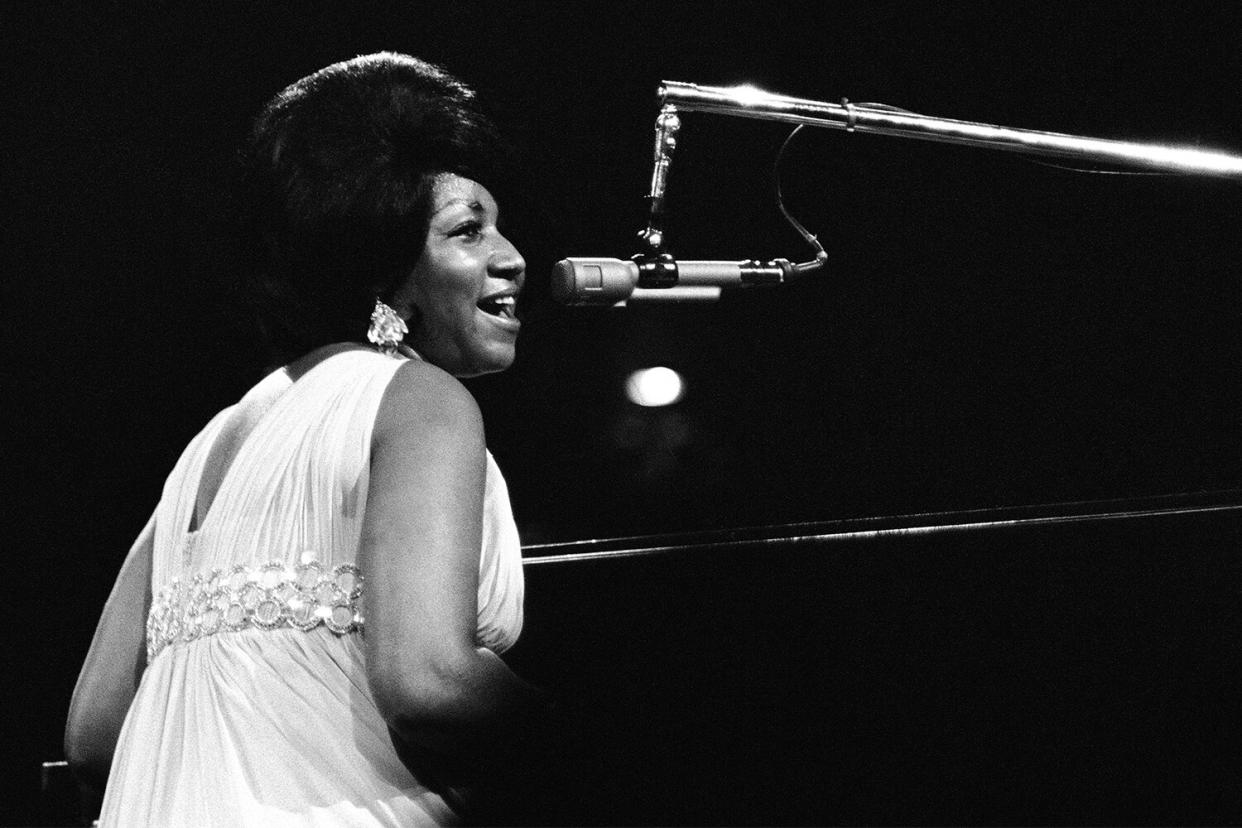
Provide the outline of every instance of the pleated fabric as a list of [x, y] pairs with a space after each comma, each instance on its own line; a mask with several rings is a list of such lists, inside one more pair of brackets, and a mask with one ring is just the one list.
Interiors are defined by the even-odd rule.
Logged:
[[[190, 530], [200, 482], [211, 447], [230, 422], [236, 406], [222, 411], [191, 441], [166, 482], [157, 510], [148, 641], [149, 663], [122, 730], [103, 806], [102, 826], [398, 826], [453, 823], [457, 814], [400, 762], [367, 684], [360, 635], [365, 634], [366, 573], [357, 571], [356, 560], [368, 493], [371, 433], [381, 398], [402, 360], [362, 349], [330, 355], [294, 382], [284, 369], [270, 374], [245, 396], [242, 403], [273, 399], [235, 454], [202, 525]], [[477, 643], [501, 653], [516, 641], [522, 626], [523, 583], [520, 546], [503, 478], [489, 452], [479, 571]]]

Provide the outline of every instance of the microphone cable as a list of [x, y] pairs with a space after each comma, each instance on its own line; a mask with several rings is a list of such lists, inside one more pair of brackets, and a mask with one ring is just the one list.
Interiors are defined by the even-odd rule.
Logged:
[[781, 183], [781, 164], [787, 148], [794, 137], [805, 125], [796, 125], [782, 143], [773, 164], [773, 181], [777, 208], [786, 220], [793, 228], [816, 252], [813, 260], [792, 265], [792, 275], [797, 276], [822, 268], [828, 260], [828, 255], [816, 235], [811, 233], [789, 212], [784, 204]]

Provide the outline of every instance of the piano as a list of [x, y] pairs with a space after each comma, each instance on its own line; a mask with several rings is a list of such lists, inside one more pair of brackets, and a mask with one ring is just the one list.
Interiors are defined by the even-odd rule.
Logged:
[[520, 673], [553, 691], [560, 701], [563, 745], [547, 762], [546, 822], [568, 824], [1221, 824], [1242, 821], [1242, 491], [1224, 491], [1130, 500], [916, 515], [526, 547], [527, 620], [522, 639], [507, 658]]

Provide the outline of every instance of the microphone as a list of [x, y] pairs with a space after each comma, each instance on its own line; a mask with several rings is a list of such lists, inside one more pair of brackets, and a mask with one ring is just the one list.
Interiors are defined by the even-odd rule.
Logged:
[[791, 280], [796, 268], [783, 258], [764, 263], [755, 260], [733, 261], [677, 261], [667, 254], [654, 257], [640, 255], [630, 260], [603, 258], [565, 258], [554, 265], [551, 283], [552, 299], [571, 306], [625, 306], [629, 303], [706, 302], [718, 300], [723, 289], [762, 284], [779, 284]]

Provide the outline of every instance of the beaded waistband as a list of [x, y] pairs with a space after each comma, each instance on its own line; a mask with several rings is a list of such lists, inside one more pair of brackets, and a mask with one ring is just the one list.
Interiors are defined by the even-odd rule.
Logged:
[[223, 631], [237, 631], [252, 627], [267, 629], [287, 627], [308, 631], [322, 624], [338, 635], [359, 631], [364, 627], [361, 605], [363, 578], [356, 565], [342, 564], [329, 569], [315, 561], [292, 566], [277, 561], [257, 566], [238, 565], [229, 570], [218, 569], [196, 575], [189, 582], [174, 578], [157, 593], [147, 618], [147, 654], [149, 663], [164, 647], [180, 642], [188, 642]]

